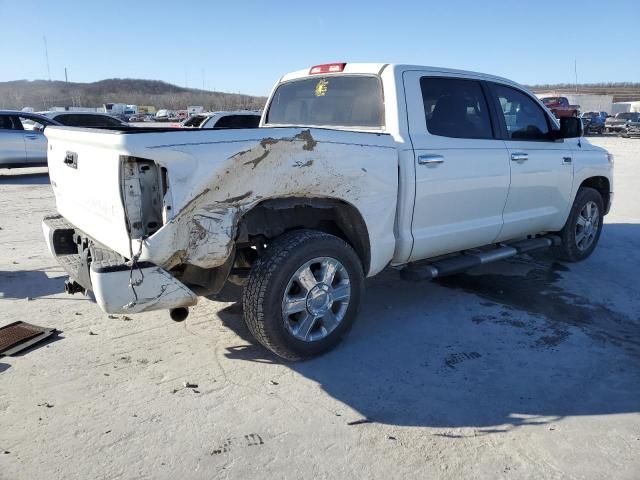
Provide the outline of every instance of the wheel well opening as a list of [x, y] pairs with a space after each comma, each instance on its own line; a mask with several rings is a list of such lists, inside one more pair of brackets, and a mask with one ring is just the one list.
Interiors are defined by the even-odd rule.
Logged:
[[253, 248], [257, 246], [257, 250], [270, 240], [290, 230], [306, 228], [322, 231], [340, 237], [352, 246], [361, 260], [365, 274], [369, 271], [370, 263], [370, 245], [367, 227], [359, 211], [353, 206], [345, 202], [333, 199], [311, 198], [284, 198], [266, 200], [257, 205], [246, 213], [239, 222], [237, 232], [237, 246], [238, 250]]
[[603, 200], [605, 212], [609, 210], [610, 194], [610, 185], [609, 180], [605, 177], [599, 176], [588, 178], [581, 183], [580, 187], [588, 187], [593, 188], [599, 192]]

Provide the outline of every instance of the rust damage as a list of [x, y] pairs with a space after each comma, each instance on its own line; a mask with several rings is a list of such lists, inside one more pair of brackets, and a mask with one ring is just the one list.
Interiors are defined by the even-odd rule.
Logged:
[[198, 219], [194, 217], [191, 221], [192, 226], [189, 232], [189, 248], [191, 249], [195, 248], [207, 237], [209, 233], [207, 229], [202, 225]]
[[313, 151], [316, 145], [317, 145], [317, 141], [313, 137], [309, 129], [307, 129], [294, 136], [294, 140], [303, 140], [306, 142], [303, 146], [303, 150], [309, 151]]
[[[304, 141], [303, 150], [308, 151], [313, 151], [317, 145], [317, 141], [313, 137], [309, 129], [307, 129], [290, 138], [277, 139], [270, 137], [265, 138], [260, 141], [259, 144], [263, 151], [255, 158], [245, 162], [244, 165], [251, 165], [253, 170], [269, 155], [270, 151], [269, 147], [283, 141], [287, 141], [291, 142], [299, 140]], [[237, 153], [228, 158], [231, 160], [238, 157], [242, 157], [247, 154], [253, 151], [255, 149], [249, 149]]]
[[[233, 170], [230, 165], [223, 174], [217, 176], [212, 184], [190, 200], [170, 222], [178, 225], [175, 235], [181, 237], [181, 249], [172, 254], [168, 263], [175, 265], [182, 263], [190, 263], [202, 267], [211, 268], [217, 266], [228, 257], [233, 248], [235, 235], [245, 204], [258, 200], [261, 196], [254, 196], [255, 187], [241, 194], [222, 199], [211, 198], [222, 187], [227, 190], [224, 175], [234, 175]], [[300, 141], [303, 150], [309, 152], [314, 150], [318, 143], [308, 129], [286, 138], [278, 139], [270, 137], [264, 138], [255, 144], [251, 149], [241, 151], [229, 157], [240, 164], [249, 165], [254, 169], [271, 153], [271, 146], [284, 143], [300, 148]], [[293, 166], [299, 168], [313, 167], [316, 161], [307, 157], [294, 162]], [[286, 194], [293, 195], [293, 191]]]
[[180, 249], [172, 254], [171, 256], [166, 262], [169, 268], [173, 267], [175, 265], [182, 263], [186, 259], [188, 255], [186, 250], [184, 249]]
[[233, 204], [245, 199], [252, 195], [253, 191], [249, 191], [241, 195], [233, 197], [230, 197], [224, 200], [219, 201], [218, 203], [227, 204]]
[[203, 191], [192, 198], [178, 213], [178, 215], [182, 214], [190, 209], [194, 203], [195, 202], [201, 197], [207, 194], [210, 190], [209, 188], [205, 188]]
[[[263, 151], [259, 156], [254, 159], [248, 161], [243, 164], [246, 165], [252, 165], [252, 169], [255, 169], [257, 165], [265, 159], [269, 155], [270, 151], [269, 146], [277, 144], [280, 140], [269, 137], [260, 140], [260, 146], [262, 147]], [[247, 152], [252, 151], [248, 150]]]

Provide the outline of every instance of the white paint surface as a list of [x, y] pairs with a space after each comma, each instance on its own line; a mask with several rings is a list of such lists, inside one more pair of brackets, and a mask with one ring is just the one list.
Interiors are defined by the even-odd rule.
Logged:
[[[60, 340], [19, 357], [0, 358], [0, 476], [1, 480], [116, 479], [425, 478], [637, 479], [640, 468], [639, 284], [640, 252], [640, 140], [596, 137], [592, 141], [616, 154], [616, 198], [598, 247], [591, 258], [549, 278], [551, 263], [545, 256], [498, 263], [473, 272], [479, 286], [488, 285], [495, 299], [435, 282], [405, 282], [392, 270], [368, 281], [361, 313], [350, 335], [338, 349], [316, 360], [294, 365], [283, 364], [249, 338], [236, 305], [201, 301], [184, 324], [174, 324], [163, 311], [110, 319], [86, 298], [61, 294], [64, 273], [47, 251], [40, 227], [41, 217], [55, 208], [47, 177], [22, 171], [0, 172], [0, 326], [20, 319], [62, 330]], [[197, 392], [182, 387], [185, 381], [198, 384]], [[523, 299], [516, 287], [528, 285]]]

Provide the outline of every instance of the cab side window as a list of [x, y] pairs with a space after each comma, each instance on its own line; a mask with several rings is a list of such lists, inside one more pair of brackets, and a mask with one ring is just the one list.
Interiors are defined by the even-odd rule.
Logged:
[[427, 130], [433, 135], [457, 138], [484, 139], [490, 139], [494, 137], [486, 100], [479, 82], [474, 80], [438, 77], [422, 77], [420, 81], [426, 120]]
[[527, 95], [513, 88], [502, 85], [493, 84], [492, 88], [499, 104], [499, 111], [503, 116], [507, 132], [508, 139], [515, 140], [531, 140], [536, 141], [547, 140], [552, 140], [551, 129], [546, 115], [541, 107]]

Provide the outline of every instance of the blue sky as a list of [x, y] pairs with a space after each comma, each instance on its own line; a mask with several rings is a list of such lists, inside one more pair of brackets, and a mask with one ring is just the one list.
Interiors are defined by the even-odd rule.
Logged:
[[574, 58], [577, 62], [578, 82], [621, 81], [640, 81], [640, 0], [506, 1], [483, 0], [395, 1], [304, 0], [290, 1], [134, 1], [40, 1], [0, 0], [0, 23], [4, 37], [0, 45], [0, 81], [48, 78], [43, 36], [47, 38], [51, 79], [64, 80], [64, 66], [68, 67], [69, 80], [87, 82], [116, 77], [159, 79], [183, 86], [267, 95], [273, 83], [284, 73], [317, 64], [338, 61], [363, 61], [423, 64], [480, 71], [500, 75], [528, 84], [574, 82]]

